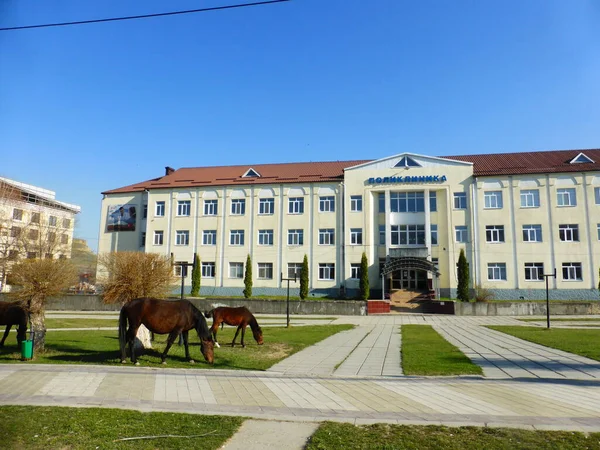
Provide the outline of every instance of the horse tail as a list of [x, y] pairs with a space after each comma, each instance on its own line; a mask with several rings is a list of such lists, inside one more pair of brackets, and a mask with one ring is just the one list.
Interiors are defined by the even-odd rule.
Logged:
[[121, 356], [125, 350], [126, 344], [127, 344], [126, 340], [126, 333], [128, 318], [126, 311], [126, 305], [121, 308], [119, 319], [119, 340]]

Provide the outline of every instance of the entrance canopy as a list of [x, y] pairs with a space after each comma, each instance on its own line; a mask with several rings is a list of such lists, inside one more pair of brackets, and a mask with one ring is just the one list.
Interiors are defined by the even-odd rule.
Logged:
[[381, 271], [381, 275], [385, 276], [395, 271], [403, 269], [408, 270], [424, 270], [429, 272], [436, 276], [436, 279], [440, 274], [435, 266], [430, 260], [429, 262], [426, 258], [405, 256], [403, 257], [388, 257]]

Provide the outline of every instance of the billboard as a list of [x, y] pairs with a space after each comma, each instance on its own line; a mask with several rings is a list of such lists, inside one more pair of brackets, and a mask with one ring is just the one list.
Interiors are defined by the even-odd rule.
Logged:
[[124, 204], [126, 205], [112, 205], [108, 206], [107, 223], [107, 231], [135, 231], [136, 221], [136, 206], [134, 205]]

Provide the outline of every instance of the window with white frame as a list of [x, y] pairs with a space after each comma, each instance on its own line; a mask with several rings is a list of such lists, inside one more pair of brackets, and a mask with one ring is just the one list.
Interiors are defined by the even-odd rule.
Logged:
[[304, 210], [304, 198], [302, 197], [290, 197], [288, 200], [288, 213], [291, 214], [303, 214]]
[[319, 229], [319, 245], [335, 245], [335, 234], [334, 229]]
[[189, 245], [189, 231], [187, 230], [177, 230], [176, 233], [176, 245], [180, 245], [185, 246]]
[[259, 201], [259, 214], [262, 215], [270, 215], [274, 214], [274, 198], [260, 198]]
[[71, 224], [71, 220], [67, 218], [63, 218], [62, 223], [62, 227], [67, 229], [70, 228]]
[[178, 201], [177, 208], [177, 216], [190, 216], [191, 212], [191, 201], [189, 200], [180, 200], [182, 201]]
[[430, 212], [436, 212], [437, 210], [437, 195], [436, 191], [430, 191], [429, 194], [429, 200], [430, 208]]
[[201, 265], [201, 276], [204, 278], [215, 278], [216, 268], [215, 262], [202, 262]]
[[433, 266], [434, 264], [435, 269], [439, 272], [439, 258], [433, 258], [431, 259]]
[[455, 241], [458, 243], [467, 243], [468, 241], [468, 230], [467, 226], [455, 226]]
[[542, 224], [527, 224], [523, 226], [522, 230], [523, 238], [523, 242], [542, 242]]
[[231, 230], [230, 233], [230, 245], [235, 246], [240, 246], [244, 245], [244, 230]]
[[156, 230], [155, 232], [154, 230], [154, 235], [153, 244], [156, 245], [163, 245], [164, 235], [164, 231], [160, 230]]
[[582, 274], [582, 263], [578, 262], [567, 262], [562, 264], [562, 272], [564, 281], [583, 281]]
[[425, 225], [418, 225], [415, 224], [411, 225], [391, 225], [391, 245], [425, 245]]
[[424, 203], [424, 192], [390, 192], [390, 208], [391, 212], [424, 212], [425, 208]]
[[142, 232], [141, 234], [141, 238], [140, 247], [145, 247], [146, 237], [146, 232]]
[[18, 221], [22, 221], [23, 217], [23, 211], [22, 209], [14, 208], [13, 211], [13, 219]]
[[335, 197], [333, 196], [321, 196], [319, 199], [319, 212], [334, 212], [335, 210]]
[[230, 262], [229, 265], [229, 278], [238, 279], [242, 279], [243, 277], [243, 263], [241, 262]]
[[506, 269], [506, 263], [488, 263], [488, 280], [503, 281], [507, 280]]
[[595, 189], [594, 187], [595, 203], [596, 205], [600, 205], [600, 187], [596, 187]]
[[504, 242], [504, 225], [491, 225], [486, 227], [486, 241], [490, 243], [500, 243]]
[[184, 261], [176, 261], [174, 265], [174, 273], [176, 277], [182, 277], [182, 273], [183, 274], [183, 278], [186, 278], [188, 275], [188, 267], [184, 265], [182, 267], [182, 264], [186, 264], [186, 262]]
[[149, 205], [145, 204], [143, 206], [143, 219], [146, 219], [148, 214], [148, 206]]
[[385, 213], [385, 193], [378, 193], [378, 212], [381, 213]]
[[484, 191], [484, 208], [489, 209], [499, 209], [503, 208], [502, 191]]
[[438, 225], [436, 224], [432, 224], [430, 225], [431, 239], [431, 245], [433, 246], [438, 245]]
[[273, 231], [272, 229], [270, 230], [259, 230], [258, 233], [258, 245], [268, 246], [272, 246], [273, 244]]
[[362, 228], [351, 228], [350, 233], [350, 241], [351, 245], [362, 245], [363, 240], [362, 237]]
[[297, 280], [300, 280], [301, 273], [302, 267], [302, 263], [288, 263], [287, 278], [293, 279], [295, 276]]
[[360, 279], [360, 274], [361, 264], [351, 264], [351, 274], [350, 278], [353, 279]]
[[361, 212], [363, 209], [363, 199], [362, 195], [355, 195], [350, 197], [350, 208], [351, 212]]
[[600, 239], [600, 224], [597, 224], [597, 235], [599, 241]]
[[386, 233], [385, 224], [381, 225], [379, 225], [379, 245], [385, 245], [386, 243]]
[[540, 198], [538, 189], [530, 189], [528, 190], [521, 190], [520, 192], [521, 208], [535, 208], [540, 207]]
[[560, 241], [567, 242], [574, 242], [579, 241], [579, 233], [577, 224], [560, 224], [559, 227], [559, 237]]
[[216, 216], [218, 212], [218, 200], [214, 199], [215, 200], [204, 200], [204, 210], [203, 214], [206, 216]]
[[560, 207], [576, 206], [577, 202], [576, 201], [576, 192], [575, 188], [557, 188], [557, 205]]
[[165, 214], [165, 202], [163, 201], [157, 201], [155, 204], [155, 216], [160, 217], [164, 216]]
[[202, 245], [209, 245], [211, 246], [216, 245], [217, 237], [216, 230], [203, 230], [202, 239]]
[[244, 215], [245, 213], [245, 199], [231, 199], [231, 215]]
[[300, 246], [303, 245], [303, 229], [289, 229], [288, 232], [288, 245]]
[[273, 264], [271, 263], [258, 263], [258, 279], [273, 279]]
[[334, 280], [335, 278], [335, 264], [333, 263], [319, 263], [319, 272], [318, 274], [319, 280]]
[[57, 225], [57, 217], [55, 216], [49, 216], [49, 225], [52, 226], [56, 227]]
[[457, 192], [453, 194], [454, 204], [454, 209], [467, 209], [467, 194], [464, 192]]
[[543, 263], [538, 263], [532, 262], [530, 263], [525, 263], [524, 268], [525, 266], [525, 280], [532, 281], [544, 281], [544, 267]]

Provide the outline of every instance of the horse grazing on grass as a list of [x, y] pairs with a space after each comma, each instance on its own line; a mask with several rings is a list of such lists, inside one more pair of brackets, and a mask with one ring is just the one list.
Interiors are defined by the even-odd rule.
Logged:
[[2, 339], [0, 342], [0, 347], [2, 347], [13, 325], [18, 325], [17, 334], [17, 341], [20, 348], [20, 346], [22, 341], [26, 340], [26, 336], [28, 317], [26, 309], [18, 304], [9, 302], [0, 302], [0, 325], [7, 325], [6, 329]]
[[138, 298], [124, 305], [120, 311], [119, 326], [119, 338], [122, 364], [126, 362], [126, 346], [128, 342], [132, 363], [138, 364], [134, 349], [134, 341], [139, 327], [142, 323], [154, 334], [169, 334], [166, 347], [161, 356], [162, 363], [166, 364], [166, 356], [175, 339], [181, 334], [184, 342], [186, 359], [193, 363], [189, 353], [188, 342], [188, 330], [195, 329], [201, 341], [201, 352], [208, 364], [213, 364], [214, 360], [213, 348], [214, 344], [206, 321], [202, 314], [193, 304], [186, 300], [171, 301], [152, 298]]
[[263, 336], [262, 331], [255, 318], [247, 308], [243, 307], [218, 307], [204, 314], [208, 318], [213, 317], [213, 324], [210, 330], [214, 339], [216, 347], [220, 347], [217, 341], [217, 336], [218, 326], [224, 323], [228, 325], [238, 327], [231, 345], [233, 348], [239, 332], [242, 331], [241, 338], [241, 345], [245, 348], [244, 339], [246, 326], [250, 325], [254, 338], [259, 345], [263, 345]]

